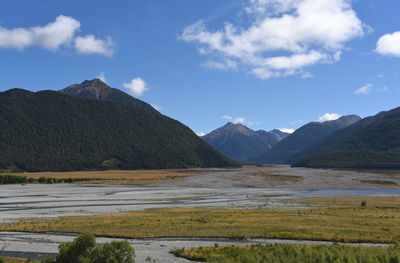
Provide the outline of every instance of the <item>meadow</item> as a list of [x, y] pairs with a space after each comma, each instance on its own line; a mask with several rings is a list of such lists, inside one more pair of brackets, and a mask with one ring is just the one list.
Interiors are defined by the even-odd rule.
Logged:
[[208, 263], [289, 263], [294, 263], [298, 262], [307, 263], [361, 262], [366, 263], [395, 263], [400, 262], [400, 248], [398, 245], [389, 247], [358, 247], [333, 245], [327, 246], [293, 245], [288, 244], [284, 245], [270, 245], [264, 246], [260, 245], [244, 246], [240, 247], [236, 246], [220, 247], [216, 245], [213, 247], [202, 247], [190, 249], [174, 249], [171, 251], [174, 255], [191, 260], [200, 261], [204, 261]]
[[178, 208], [152, 209], [125, 213], [90, 216], [61, 217], [57, 219], [22, 219], [15, 223], [0, 225], [0, 231], [57, 232], [71, 232], [82, 233], [89, 232], [98, 236], [136, 238], [165, 237], [218, 237], [241, 238], [249, 237], [309, 240], [320, 240], [346, 242], [397, 243], [400, 239], [400, 197], [333, 197], [331, 198], [313, 198], [285, 200], [287, 202], [295, 202], [311, 208], [304, 209], [223, 209], [201, 208]]
[[25, 177], [29, 180], [30, 179], [37, 181], [41, 180], [45, 183], [61, 182], [72, 183], [70, 182], [81, 183], [109, 183], [132, 184], [145, 184], [168, 180], [185, 178], [187, 176], [197, 174], [198, 169], [166, 169], [162, 170], [116, 170], [94, 171], [83, 171], [61, 172], [41, 172], [7, 173], [12, 175]]

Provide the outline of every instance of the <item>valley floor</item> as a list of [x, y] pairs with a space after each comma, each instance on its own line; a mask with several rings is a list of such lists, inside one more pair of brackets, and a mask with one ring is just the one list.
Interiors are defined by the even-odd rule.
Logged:
[[[0, 186], [0, 227], [2, 231], [27, 231], [44, 232], [48, 231], [73, 232], [91, 231], [100, 236], [151, 238], [131, 241], [138, 252], [138, 262], [145, 262], [139, 258], [150, 256], [153, 262], [182, 262], [167, 252], [173, 247], [179, 248], [184, 247], [211, 246], [215, 243], [226, 244], [241, 244], [270, 241], [263, 239], [256, 241], [249, 239], [238, 240], [209, 238], [210, 236], [222, 238], [241, 238], [250, 237], [322, 240], [342, 240], [348, 242], [390, 243], [396, 241], [400, 235], [399, 221], [400, 217], [400, 172], [393, 171], [377, 172], [365, 172], [292, 168], [288, 166], [276, 166], [260, 167], [251, 166], [235, 169], [217, 169], [189, 170], [173, 172], [181, 176], [158, 180], [154, 172], [146, 172], [153, 179], [146, 180], [146, 173], [134, 172], [134, 176], [150, 183], [146, 185], [116, 184], [46, 184], [6, 185]], [[29, 234], [1, 232], [0, 238], [3, 254], [11, 256], [19, 249], [28, 253], [55, 253], [60, 242], [68, 241], [74, 236], [62, 234]], [[118, 182], [114, 172], [104, 172], [100, 175], [90, 172], [93, 179], [97, 176], [108, 182]], [[84, 178], [88, 176], [87, 172], [79, 173], [74, 176]], [[182, 216], [182, 222], [173, 223], [177, 215]], [[99, 223], [104, 232], [97, 232], [95, 225]], [[52, 248], [48, 251], [38, 250], [38, 246]], [[65, 177], [65, 173], [60, 175], [55, 174], [51, 176]], [[362, 201], [366, 201], [366, 207], [361, 207]], [[212, 229], [220, 224], [225, 227]], [[155, 238], [165, 236], [170, 237], [165, 239]], [[202, 235], [203, 239], [193, 239]], [[52, 218], [60, 220], [45, 221]], [[67, 216], [85, 216], [71, 218]]]

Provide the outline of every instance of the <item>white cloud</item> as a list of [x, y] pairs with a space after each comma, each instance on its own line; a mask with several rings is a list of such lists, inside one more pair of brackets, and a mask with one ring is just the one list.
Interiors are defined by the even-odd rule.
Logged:
[[106, 56], [112, 56], [114, 52], [113, 45], [114, 47], [114, 45], [110, 37], [108, 37], [106, 41], [99, 39], [95, 39], [97, 38], [93, 35], [86, 35], [88, 36], [81, 37], [77, 37], [75, 40], [75, 47], [78, 53], [85, 54], [98, 54]]
[[158, 111], [161, 111], [162, 109], [163, 108], [159, 105], [154, 104], [150, 104], [152, 107]]
[[391, 56], [400, 57], [400, 31], [398, 31], [391, 34], [386, 34], [381, 37], [380, 38], [377, 43], [376, 48], [376, 52], [383, 55]]
[[233, 123], [238, 124], [239, 123], [243, 124], [246, 120], [245, 118], [241, 117], [236, 117], [233, 121]]
[[36, 46], [51, 50], [57, 50], [62, 45], [69, 44], [73, 39], [76, 32], [80, 27], [80, 22], [71, 17], [61, 15], [57, 17], [55, 22], [52, 22], [44, 26], [39, 26], [28, 28], [20, 28], [8, 29], [0, 26], [0, 47], [5, 48], [13, 48], [22, 50], [23, 49], [30, 46]]
[[334, 120], [339, 119], [342, 115], [335, 113], [327, 113], [319, 117], [319, 122], [331, 121]]
[[354, 94], [359, 95], [365, 95], [369, 94], [372, 90], [373, 88], [373, 84], [368, 84], [360, 88], [355, 91], [354, 90]]
[[255, 123], [251, 121], [247, 121], [247, 123], [249, 126], [253, 126], [254, 124]]
[[147, 90], [148, 90], [146, 82], [142, 79], [140, 78], [136, 78], [131, 81], [132, 82], [127, 83], [123, 83], [123, 85], [127, 90], [128, 88], [129, 93], [135, 96], [140, 96]]
[[199, 133], [195, 133], [200, 137], [202, 137], [206, 135], [206, 133], [202, 132], [197, 132]]
[[[283, 77], [296, 74], [303, 74], [305, 68], [317, 64], [334, 62], [340, 60], [345, 44], [349, 41], [364, 34], [364, 25], [358, 18], [351, 6], [351, 0], [250, 0], [245, 10], [252, 21], [249, 27], [244, 28], [240, 25], [234, 25], [230, 23], [226, 23], [224, 28], [216, 31], [208, 31], [202, 19], [187, 27], [179, 38], [185, 41], [198, 43], [200, 54], [211, 56], [213, 63], [207, 63], [214, 68], [224, 70], [232, 68], [230, 64], [234, 63], [235, 67], [241, 66], [262, 79], [277, 77]], [[274, 56], [278, 52], [283, 55]]]
[[279, 130], [286, 133], [290, 133], [290, 134], [294, 132], [295, 130], [291, 128], [279, 128], [281, 129], [277, 129]]
[[231, 116], [225, 115], [221, 117], [223, 118], [222, 119], [232, 120], [233, 118]]
[[81, 54], [98, 54], [110, 56], [114, 53], [112, 39], [108, 37], [106, 41], [98, 39], [93, 35], [88, 35], [83, 37], [74, 35], [79, 31], [81, 25], [79, 21], [71, 17], [59, 15], [54, 22], [49, 23], [44, 26], [38, 26], [27, 28], [20, 28], [8, 29], [0, 26], [0, 48], [7, 48], [23, 50], [28, 47], [35, 46], [54, 51], [60, 49], [61, 46], [69, 46], [73, 42], [77, 52]]
[[104, 72], [101, 72], [96, 78], [101, 80], [103, 82], [107, 84], [108, 84], [106, 80]]

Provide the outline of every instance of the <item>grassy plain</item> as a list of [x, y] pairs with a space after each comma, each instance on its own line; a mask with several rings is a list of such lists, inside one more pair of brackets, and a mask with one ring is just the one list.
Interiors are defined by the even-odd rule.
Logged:
[[41, 261], [29, 259], [23, 259], [7, 257], [2, 257], [2, 258], [4, 261], [4, 263], [38, 263]]
[[[77, 232], [81, 233], [90, 232], [98, 236], [137, 238], [160, 237], [233, 237], [237, 238], [248, 237], [295, 239], [339, 241], [344, 242], [371, 242], [394, 243], [400, 241], [400, 197], [338, 197], [334, 198], [316, 198], [285, 200], [302, 204], [310, 209], [293, 209], [289, 210], [267, 209], [257, 209], [253, 210], [239, 209], [180, 208], [154, 209], [126, 213], [102, 215], [87, 217], [61, 217], [57, 219], [46, 220], [36, 219], [27, 219], [14, 223], [0, 225], [0, 231], [61, 232]], [[361, 206], [362, 201], [366, 201], [366, 206]]]
[[42, 177], [58, 179], [64, 179], [68, 178], [75, 179], [83, 179], [78, 183], [113, 183], [136, 184], [146, 184], [165, 180], [178, 179], [191, 175], [195, 175], [201, 169], [166, 169], [164, 170], [118, 170], [96, 171], [83, 171], [61, 172], [36, 172], [30, 173], [26, 172], [22, 173], [7, 173], [10, 174], [20, 176], [25, 176], [28, 178], [32, 178], [36, 180]]
[[385, 263], [400, 262], [400, 247], [396, 246], [388, 247], [362, 247], [340, 246], [336, 245], [324, 246], [292, 245], [270, 245], [266, 246], [256, 245], [251, 246], [245, 246], [211, 247], [187, 249], [173, 249], [171, 252], [177, 256], [196, 261], [204, 261], [210, 263], [220, 263], [225, 262], [236, 263], [288, 263], [292, 262], [313, 263], [355, 262], [378, 262]]

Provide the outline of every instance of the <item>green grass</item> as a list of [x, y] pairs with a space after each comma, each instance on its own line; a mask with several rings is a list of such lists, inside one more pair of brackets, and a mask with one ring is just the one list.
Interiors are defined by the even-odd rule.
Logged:
[[174, 255], [191, 260], [200, 261], [204, 261], [208, 263], [300, 263], [346, 263], [344, 262], [353, 263], [359, 262], [368, 263], [396, 263], [400, 262], [400, 249], [397, 245], [386, 248], [380, 247], [357, 247], [333, 245], [327, 246], [322, 245], [318, 246], [300, 245], [269, 245], [265, 246], [259, 245], [253, 245], [242, 247], [235, 246], [221, 247], [204, 247], [189, 249], [174, 249], [171, 251]]

